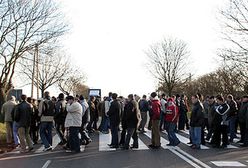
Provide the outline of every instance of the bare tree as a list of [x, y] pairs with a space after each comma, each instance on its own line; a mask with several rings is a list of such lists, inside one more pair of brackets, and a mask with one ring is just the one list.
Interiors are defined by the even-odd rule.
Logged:
[[[68, 76], [72, 69], [72, 67], [69, 61], [68, 62], [69, 58], [66, 58], [66, 56], [59, 54], [54, 51], [50, 50], [47, 50], [47, 52], [39, 54], [39, 58], [38, 65], [39, 66], [38, 71], [38, 80], [35, 80], [34, 85], [40, 89], [42, 97], [43, 97], [44, 91], [48, 89], [50, 87], [56, 84], [57, 84], [66, 77]], [[33, 67], [32, 60], [24, 60], [22, 64], [23, 68], [21, 73], [25, 75], [31, 82], [32, 78], [33, 72]]]
[[87, 86], [83, 84], [85, 82], [86, 78], [85, 76], [80, 70], [76, 69], [74, 70], [72, 70], [64, 77], [58, 82], [59, 89], [65, 94], [67, 95], [72, 94], [74, 95], [79, 94], [84, 94], [88, 91], [88, 87]]
[[169, 95], [171, 95], [174, 88], [180, 81], [182, 81], [186, 72], [187, 59], [189, 55], [189, 54], [186, 43], [180, 40], [176, 39], [169, 38], [165, 39], [159, 43], [156, 44], [151, 46], [150, 48], [146, 53], [148, 57], [149, 60], [148, 67], [151, 73], [159, 82], [161, 86], [165, 88]]
[[222, 28], [222, 32], [224, 36], [224, 38], [228, 47], [221, 49], [218, 55], [223, 58], [224, 61], [229, 63], [238, 65], [239, 67], [243, 69], [242, 71], [247, 73], [243, 75], [248, 76], [247, 71], [248, 73], [248, 46], [248, 1], [246, 0], [230, 0], [229, 5], [228, 7], [220, 11], [220, 20]]
[[16, 66], [19, 60], [24, 57], [24, 54], [32, 49], [36, 46], [41, 46], [49, 41], [59, 37], [65, 33], [67, 29], [67, 25], [63, 21], [63, 17], [59, 11], [57, 5], [51, 0], [1, 0], [0, 3], [0, 106], [4, 101], [8, 92], [12, 87], [12, 79], [15, 72]]

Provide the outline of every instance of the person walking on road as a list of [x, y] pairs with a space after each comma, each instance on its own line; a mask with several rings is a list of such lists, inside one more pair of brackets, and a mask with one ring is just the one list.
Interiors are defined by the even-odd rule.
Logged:
[[241, 135], [241, 139], [240, 142], [244, 144], [241, 145], [241, 147], [248, 147], [248, 96], [243, 96], [243, 98], [241, 106], [239, 113], [239, 117], [238, 115], [239, 121]]
[[159, 124], [160, 119], [161, 105], [156, 92], [152, 92], [154, 93], [151, 93], [151, 109], [152, 115], [151, 113], [152, 127], [152, 137], [151, 141], [152, 143], [148, 146], [153, 149], [157, 149], [161, 147], [160, 139], [160, 135]]
[[[222, 96], [218, 95], [216, 98], [217, 103], [218, 105], [216, 109], [216, 111], [213, 118], [214, 129], [214, 133], [213, 138], [214, 136], [214, 142], [213, 147], [215, 147], [220, 148], [218, 147], [226, 148], [229, 142], [228, 141], [228, 131], [227, 133], [229, 121], [228, 117], [229, 117], [230, 106], [226, 103], [225, 104], [224, 99]], [[221, 136], [222, 138], [222, 144], [220, 147], [221, 141]]]
[[55, 111], [55, 105], [51, 99], [50, 94], [50, 93], [46, 91], [44, 94], [44, 100], [41, 100], [39, 104], [39, 115], [41, 118], [40, 131], [40, 135], [42, 142], [44, 145], [44, 150], [42, 151], [47, 151], [52, 150], [52, 133], [53, 123]]
[[[27, 102], [27, 97], [26, 95], [22, 95], [21, 98], [21, 103], [16, 106], [14, 114], [14, 119], [17, 123], [18, 127], [18, 133], [20, 141], [20, 146], [21, 148], [20, 153], [25, 153], [30, 151], [33, 150], [33, 143], [30, 136], [29, 131], [30, 131], [31, 117], [33, 108], [32, 105]], [[26, 143], [28, 147], [28, 150], [26, 150]]]
[[10, 147], [12, 147], [13, 137], [13, 125], [12, 112], [17, 104], [15, 101], [15, 97], [13, 96], [11, 96], [9, 100], [5, 103], [3, 104], [1, 112], [4, 116], [4, 120], [6, 128], [6, 135], [7, 145]]
[[58, 97], [58, 101], [55, 104], [55, 116], [54, 114], [55, 125], [56, 131], [61, 141], [60, 140], [59, 145], [64, 145], [66, 142], [65, 135], [64, 137], [65, 129], [64, 124], [67, 113], [66, 108], [66, 102], [64, 98], [64, 94], [62, 93], [60, 93]]
[[107, 114], [109, 116], [110, 122], [110, 126], [112, 138], [110, 145], [110, 148], [118, 148], [119, 146], [118, 130], [120, 122], [121, 107], [119, 101], [118, 103], [117, 96], [119, 96], [115, 93], [113, 93], [112, 96], [113, 100], [110, 106], [109, 110]]
[[190, 119], [190, 136], [192, 143], [191, 148], [194, 149], [200, 149], [201, 139], [201, 129], [204, 123], [204, 115], [203, 111], [204, 109], [202, 104], [199, 99], [199, 96], [197, 95], [193, 95], [191, 99], [193, 104], [193, 106]]
[[66, 127], [69, 131], [69, 147], [71, 149], [66, 151], [68, 152], [72, 152], [77, 153], [81, 152], [80, 148], [79, 131], [81, 127], [82, 121], [82, 106], [76, 101], [75, 100], [73, 96], [68, 96], [67, 99], [67, 101], [68, 99], [66, 108], [67, 110], [67, 114], [65, 122], [65, 129]]
[[147, 122], [147, 114], [149, 110], [149, 105], [147, 100], [146, 99], [146, 95], [143, 95], [142, 99], [139, 101], [139, 109], [141, 113], [141, 120], [142, 118], [139, 128], [140, 133], [144, 133], [145, 131], [145, 129], [144, 129]]
[[166, 130], [168, 134], [169, 144], [166, 145], [169, 146], [177, 146], [180, 142], [175, 133], [175, 130], [178, 119], [178, 110], [176, 109], [176, 105], [175, 105], [173, 100], [174, 99], [170, 98], [169, 97], [168, 102], [165, 113], [166, 129]]

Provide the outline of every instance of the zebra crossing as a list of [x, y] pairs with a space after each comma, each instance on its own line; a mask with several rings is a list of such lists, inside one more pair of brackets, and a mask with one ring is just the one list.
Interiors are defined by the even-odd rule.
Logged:
[[[244, 162], [234, 161], [211, 161], [207, 162], [208, 164], [203, 163], [203, 162], [191, 155], [189, 151], [192, 150], [188, 147], [189, 137], [189, 131], [181, 131], [176, 134], [181, 143], [175, 147], [166, 145], [170, 142], [168, 140], [166, 131], [161, 131], [161, 150], [167, 150], [172, 153], [176, 155], [191, 165], [196, 168], [200, 167], [209, 168], [213, 165], [217, 167], [224, 167], [228, 166], [235, 167], [248, 167], [248, 162], [242, 161]], [[48, 152], [43, 152], [44, 148], [42, 144], [35, 145], [34, 151], [24, 154], [20, 154], [18, 149], [11, 152], [0, 155], [0, 160], [10, 160], [14, 158], [26, 158], [30, 157], [39, 156], [56, 153], [66, 153], [62, 146], [58, 145], [60, 141], [59, 137], [56, 133], [53, 137], [53, 150]], [[111, 134], [105, 134], [98, 132], [100, 133], [93, 133], [94, 140], [95, 141], [87, 146], [81, 146], [81, 154], [94, 151], [95, 152], [111, 152], [120, 151], [120, 149], [111, 148], [107, 145], [111, 143]], [[146, 131], [144, 134], [140, 134], [138, 141], [139, 141], [139, 148], [131, 150], [138, 151], [147, 151], [152, 150], [148, 146], [151, 140], [151, 131], [146, 129]], [[234, 143], [224, 150], [234, 150], [239, 148], [239, 144]], [[206, 144], [201, 146], [202, 151], [214, 149], [210, 145]]]
[[[98, 151], [103, 152], [111, 151], [115, 151], [118, 149], [112, 148], [111, 148], [107, 145], [111, 143], [111, 134], [104, 134], [100, 132], [99, 131], [98, 138], [98, 142], [99, 148], [98, 146]], [[185, 131], [181, 131], [180, 133], [176, 133], [177, 136], [181, 143], [181, 145], [190, 146], [190, 144], [188, 144], [189, 140], [189, 131], [187, 130]], [[162, 131], [161, 134], [161, 147], [164, 149], [168, 149], [168, 146], [165, 145], [168, 144], [167, 133], [166, 131]], [[146, 143], [139, 137], [138, 141], [139, 143], [139, 148], [132, 150], [150, 150], [150, 148], [148, 146], [147, 141]], [[59, 137], [56, 133], [53, 137], [53, 150], [55, 150], [57, 149], [59, 145], [58, 144], [60, 141]], [[43, 152], [44, 146], [40, 144], [40, 145], [38, 148], [36, 147], [34, 152], [33, 153], [37, 154]], [[238, 149], [239, 147], [239, 145], [235, 143], [234, 143], [227, 146], [227, 149]], [[209, 145], [201, 145], [201, 149], [204, 150], [209, 150], [213, 148]], [[146, 129], [146, 133], [143, 134], [150, 139], [151, 139], [151, 131]], [[11, 152], [8, 152], [8, 154], [16, 154], [20, 152], [17, 149]], [[87, 151], [87, 146], [81, 146], [81, 152], [84, 152], [86, 149]]]

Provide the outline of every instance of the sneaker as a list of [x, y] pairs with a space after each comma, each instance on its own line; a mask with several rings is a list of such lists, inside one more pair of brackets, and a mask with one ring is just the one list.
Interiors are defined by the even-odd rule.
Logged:
[[87, 145], [93, 141], [90, 139], [88, 140], [86, 140], [85, 145]]
[[43, 150], [44, 152], [52, 150], [52, 146], [51, 146], [47, 148], [44, 148]]
[[32, 147], [28, 149], [29, 152], [33, 150], [35, 148]]

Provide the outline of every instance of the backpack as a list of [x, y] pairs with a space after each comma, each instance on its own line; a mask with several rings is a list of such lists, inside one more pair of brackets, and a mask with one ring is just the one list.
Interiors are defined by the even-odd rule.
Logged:
[[43, 103], [43, 113], [41, 113], [45, 116], [54, 116], [55, 112], [55, 104], [50, 100], [45, 100]]

